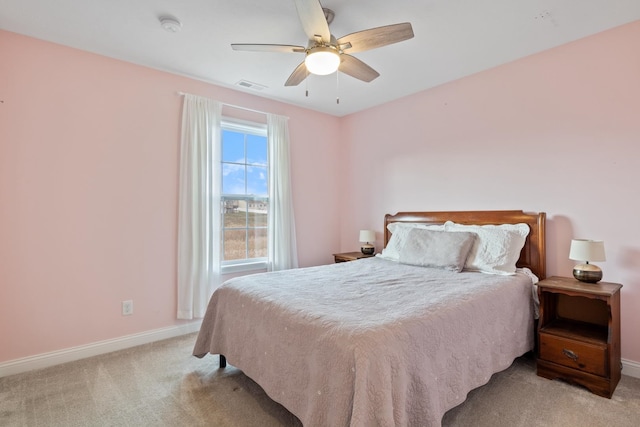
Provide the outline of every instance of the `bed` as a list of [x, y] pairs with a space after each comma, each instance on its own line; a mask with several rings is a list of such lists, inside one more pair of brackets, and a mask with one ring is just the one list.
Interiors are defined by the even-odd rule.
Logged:
[[[193, 351], [193, 355], [219, 354], [222, 368], [228, 361], [260, 385], [268, 395], [298, 417], [305, 426], [439, 426], [444, 413], [464, 401], [468, 392], [488, 382], [492, 374], [508, 368], [514, 359], [533, 349], [535, 304], [532, 290], [537, 278], [545, 278], [545, 214], [519, 211], [460, 211], [456, 212], [405, 212], [384, 216], [384, 255], [344, 263], [251, 275], [229, 280], [213, 293]], [[512, 227], [526, 230], [519, 254], [511, 255], [514, 269], [490, 274], [473, 270], [472, 258], [479, 260], [483, 233], [493, 236], [495, 230], [512, 237]], [[456, 253], [447, 257], [442, 268], [441, 254]], [[433, 241], [443, 245], [434, 252]], [[460, 249], [450, 249], [461, 240]]]

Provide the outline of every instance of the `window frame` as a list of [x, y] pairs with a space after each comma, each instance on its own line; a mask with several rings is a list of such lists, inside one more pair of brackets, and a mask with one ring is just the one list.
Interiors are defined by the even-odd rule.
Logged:
[[[265, 201], [270, 209], [269, 178], [270, 160], [268, 138], [268, 128], [266, 124], [226, 117], [221, 117], [221, 136], [220, 147], [221, 153], [223, 148], [222, 132], [226, 130], [246, 134], [250, 134], [267, 138], [267, 160], [266, 164], [267, 174], [267, 196], [231, 194], [224, 194], [221, 187], [220, 201], [221, 213], [220, 232], [221, 240], [221, 250], [219, 258], [221, 274], [239, 273], [260, 270], [264, 270], [268, 268], [268, 255], [265, 257], [240, 259], [224, 261], [224, 236], [226, 228], [224, 222], [225, 217], [224, 204], [226, 200], [245, 200], [247, 203], [253, 201]], [[230, 162], [224, 162], [220, 156], [220, 174], [224, 173], [223, 172], [222, 164]], [[245, 231], [257, 227], [250, 227], [246, 222]], [[269, 223], [267, 218], [267, 223], [266, 228], [268, 237]]]

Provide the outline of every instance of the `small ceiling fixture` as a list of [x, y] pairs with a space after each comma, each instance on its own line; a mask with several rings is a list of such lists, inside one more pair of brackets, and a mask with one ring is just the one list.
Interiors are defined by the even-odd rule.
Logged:
[[169, 32], [176, 33], [180, 31], [182, 26], [181, 22], [177, 19], [173, 17], [169, 16], [164, 16], [159, 18], [162, 28]]
[[338, 70], [341, 61], [340, 56], [336, 48], [325, 46], [317, 46], [309, 49], [304, 62], [307, 69], [310, 73], [318, 75], [327, 75], [333, 73]]

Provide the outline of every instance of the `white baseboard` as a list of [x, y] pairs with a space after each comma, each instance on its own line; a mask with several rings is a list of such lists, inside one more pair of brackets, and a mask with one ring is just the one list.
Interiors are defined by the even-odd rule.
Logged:
[[201, 325], [201, 321], [196, 321], [181, 325], [158, 329], [130, 335], [80, 346], [74, 347], [0, 363], [0, 378], [6, 376], [43, 368], [69, 362], [136, 346], [179, 336], [198, 331]]
[[622, 366], [623, 364], [622, 374], [625, 375], [636, 378], [640, 378], [640, 363], [628, 360], [622, 359]]

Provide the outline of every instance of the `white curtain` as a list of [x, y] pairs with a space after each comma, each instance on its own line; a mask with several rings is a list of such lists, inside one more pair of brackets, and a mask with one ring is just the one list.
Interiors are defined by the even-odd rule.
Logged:
[[269, 173], [269, 199], [270, 203], [268, 233], [269, 270], [274, 271], [294, 268], [298, 267], [294, 211], [291, 194], [288, 121], [286, 117], [267, 113], [268, 133]]
[[220, 231], [221, 211], [220, 207], [221, 175], [219, 170], [221, 153], [220, 145], [221, 137], [220, 125], [222, 105], [216, 101], [191, 95], [185, 93], [183, 105], [180, 162], [178, 243], [178, 301], [177, 318], [183, 319], [203, 318], [213, 287], [218, 285], [220, 280]]

